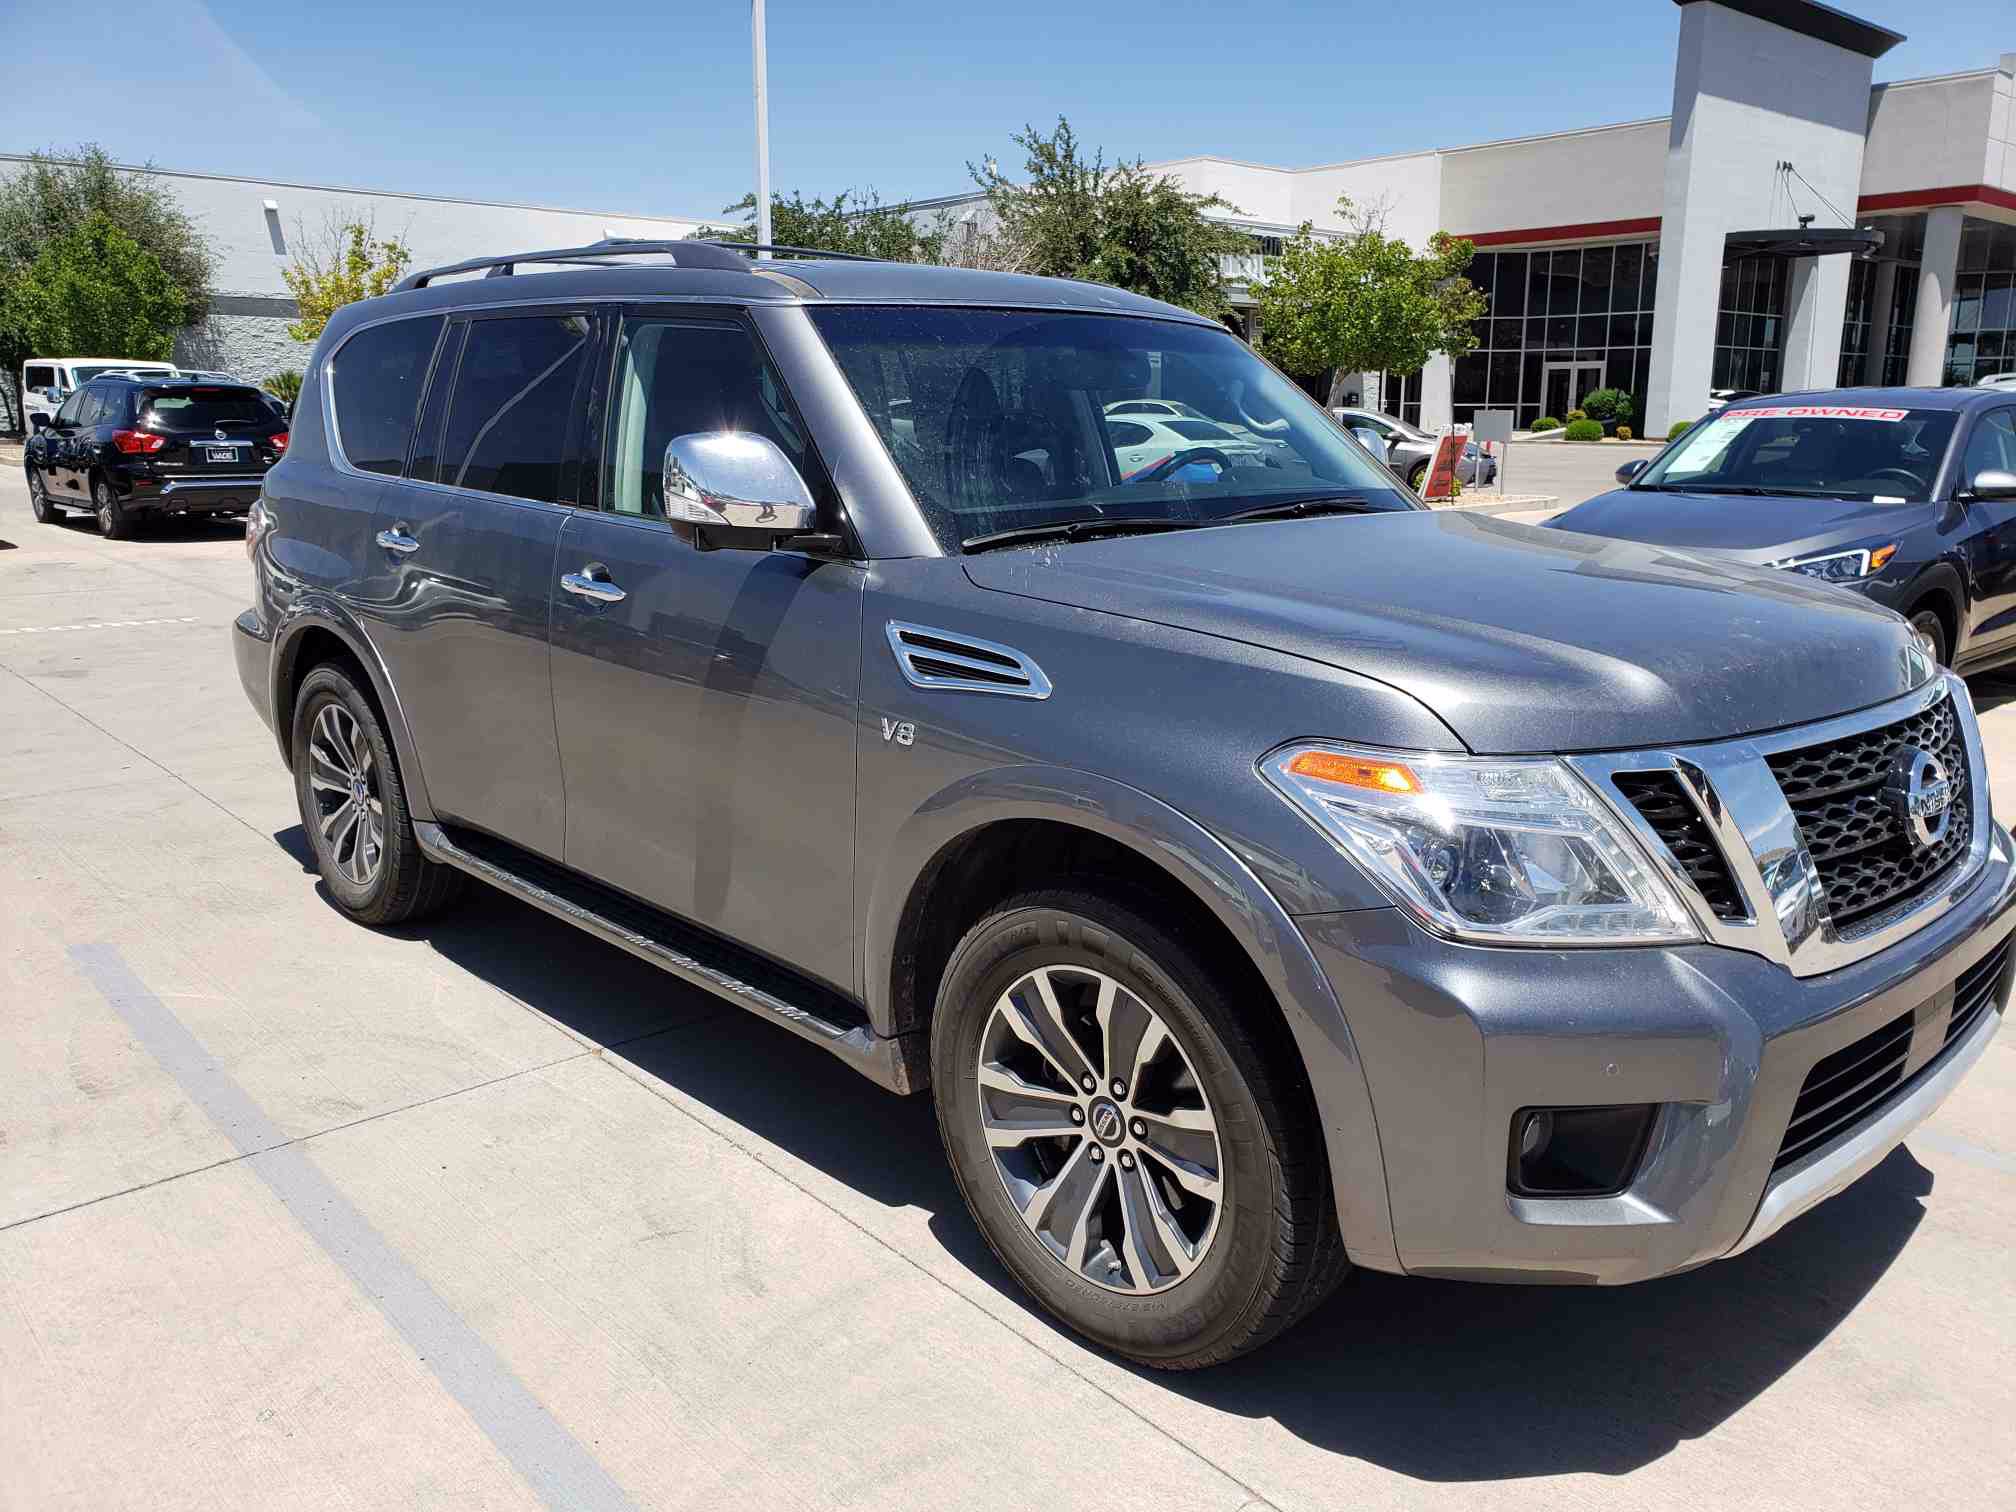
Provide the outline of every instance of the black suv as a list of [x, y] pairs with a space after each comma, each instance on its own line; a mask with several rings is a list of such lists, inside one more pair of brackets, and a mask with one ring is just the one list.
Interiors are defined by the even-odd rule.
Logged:
[[177, 515], [245, 515], [257, 500], [265, 472], [287, 451], [290, 424], [255, 387], [173, 378], [106, 376], [78, 388], [52, 417], [36, 413], [23, 460], [35, 518], [44, 523], [56, 522], [69, 509], [90, 509], [106, 538], [126, 537], [136, 519]]
[[[759, 263], [717, 245], [685, 242], [524, 252], [430, 273], [336, 312], [305, 374], [293, 444], [248, 525], [256, 599], [230, 632], [244, 689], [276, 735], [330, 902], [370, 926], [417, 920], [474, 876], [803, 1037], [896, 1092], [930, 1091], [957, 1182], [1003, 1265], [1048, 1309], [1109, 1348], [1159, 1367], [1202, 1366], [1252, 1348], [1315, 1306], [1347, 1266], [1493, 1281], [1622, 1283], [1747, 1249], [1870, 1168], [1934, 1110], [1996, 1034], [2015, 968], [2016, 878], [1967, 692], [1891, 611], [1797, 575], [1428, 509], [1306, 396], [1215, 321], [1097, 284], [844, 259]], [[1156, 402], [1197, 412], [1220, 434], [1144, 445], [1114, 407]], [[675, 265], [604, 265], [641, 250]]]

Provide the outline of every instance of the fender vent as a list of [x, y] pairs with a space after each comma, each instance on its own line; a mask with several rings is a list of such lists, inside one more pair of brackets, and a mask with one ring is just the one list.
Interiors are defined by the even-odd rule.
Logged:
[[904, 677], [915, 687], [928, 690], [981, 692], [1041, 700], [1050, 696], [1051, 684], [1039, 666], [1011, 647], [922, 625], [892, 621], [886, 626], [890, 646]]

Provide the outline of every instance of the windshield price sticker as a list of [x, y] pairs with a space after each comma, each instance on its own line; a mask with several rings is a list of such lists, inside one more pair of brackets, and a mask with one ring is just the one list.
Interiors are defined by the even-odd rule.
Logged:
[[1813, 405], [1746, 408], [1727, 417], [1730, 418], [1821, 418], [1895, 422], [1901, 422], [1907, 418], [1910, 411], [1903, 409]]

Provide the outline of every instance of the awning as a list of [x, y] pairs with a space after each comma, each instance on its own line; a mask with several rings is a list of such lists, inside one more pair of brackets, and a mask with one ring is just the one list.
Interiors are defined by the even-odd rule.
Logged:
[[1839, 254], [1874, 255], [1884, 244], [1884, 232], [1867, 229], [1796, 227], [1788, 229], [1733, 231], [1726, 235], [1726, 255], [1733, 257], [1757, 254], [1790, 257], [1803, 257]]

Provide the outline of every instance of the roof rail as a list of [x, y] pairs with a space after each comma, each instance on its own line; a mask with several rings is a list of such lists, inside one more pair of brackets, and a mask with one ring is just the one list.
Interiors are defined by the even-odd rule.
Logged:
[[752, 271], [753, 253], [764, 250], [802, 256], [873, 262], [881, 259], [805, 248], [707, 240], [675, 240], [607, 238], [585, 246], [494, 255], [421, 270], [408, 275], [395, 286], [394, 293], [424, 288], [437, 278], [483, 270], [486, 277], [512, 276], [518, 264], [596, 264], [613, 257], [642, 253], [670, 255], [676, 266], [746, 272]]

